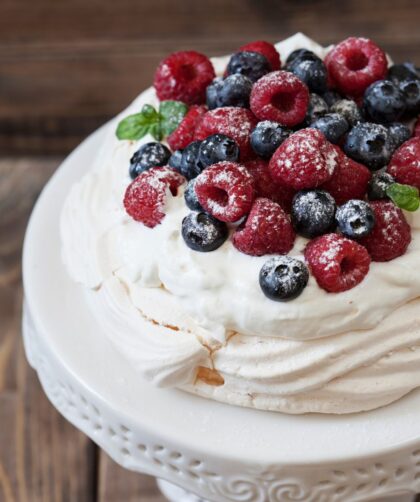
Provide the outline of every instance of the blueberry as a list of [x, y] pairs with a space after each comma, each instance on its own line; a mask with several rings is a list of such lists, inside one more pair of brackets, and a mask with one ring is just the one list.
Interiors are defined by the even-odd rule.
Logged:
[[374, 174], [369, 182], [368, 186], [367, 193], [369, 200], [378, 200], [387, 198], [386, 190], [387, 190], [389, 186], [395, 183], [395, 179], [391, 175], [386, 172], [379, 172]]
[[313, 122], [322, 116], [328, 113], [329, 109], [327, 104], [322, 97], [315, 93], [311, 93], [310, 96], [308, 107], [305, 119], [305, 124], [309, 124]]
[[405, 80], [399, 84], [399, 88], [403, 95], [403, 99], [405, 103], [405, 115], [409, 118], [417, 116], [420, 112], [420, 80]]
[[363, 120], [362, 114], [360, 109], [357, 105], [355, 101], [348, 99], [342, 99], [335, 102], [331, 107], [331, 112], [340, 114], [346, 119], [350, 126], [354, 126], [355, 125]]
[[389, 162], [393, 149], [392, 143], [388, 129], [382, 125], [367, 122], [358, 124], [351, 129], [346, 138], [344, 145], [344, 150], [347, 155], [353, 159], [367, 166], [372, 170], [377, 170], [384, 166]]
[[196, 179], [191, 179], [188, 183], [184, 192], [184, 197], [187, 207], [193, 211], [205, 212], [203, 208], [199, 202], [195, 191], [195, 187]]
[[265, 121], [259, 122], [251, 134], [250, 138], [251, 146], [256, 154], [263, 158], [270, 158], [276, 149], [282, 144], [284, 140], [288, 138], [292, 132], [288, 129], [276, 122], [270, 121]]
[[400, 64], [396, 64], [390, 67], [388, 71], [388, 79], [389, 79], [397, 83], [407, 80], [420, 79], [420, 74], [413, 63], [409, 62], [407, 62]]
[[288, 67], [296, 61], [299, 60], [299, 61], [306, 60], [310, 60], [314, 61], [317, 60], [321, 61], [321, 60], [316, 54], [311, 51], [307, 49], [296, 49], [290, 53], [286, 60], [286, 67]]
[[199, 164], [204, 167], [207, 167], [222, 161], [238, 162], [239, 156], [239, 148], [237, 144], [234, 140], [223, 134], [216, 134], [209, 136], [201, 142], [198, 154]]
[[291, 219], [293, 226], [298, 234], [308, 238], [315, 237], [326, 233], [332, 229], [334, 225], [334, 218], [336, 207], [335, 200], [328, 192], [321, 190], [304, 190], [297, 193], [294, 197], [292, 202]]
[[388, 129], [393, 148], [395, 150], [411, 137], [411, 131], [408, 126], [402, 123], [396, 122], [388, 125]]
[[228, 63], [227, 70], [228, 75], [237, 74], [242, 74], [249, 78], [252, 82], [256, 82], [260, 78], [271, 71], [271, 67], [269, 62], [266, 57], [259, 53], [248, 51], [244, 51], [233, 54]]
[[340, 94], [335, 91], [333, 91], [329, 90], [322, 94], [322, 97], [329, 107], [333, 106], [336, 102], [343, 100], [343, 99]]
[[406, 105], [404, 95], [398, 86], [398, 85], [389, 80], [381, 80], [375, 82], [368, 87], [365, 92], [363, 102], [364, 108], [367, 114], [374, 122], [385, 123], [396, 121], [403, 115]]
[[249, 107], [249, 99], [252, 88], [252, 81], [244, 75], [240, 74], [234, 74], [229, 76], [225, 79], [212, 84], [207, 89], [207, 104], [210, 110], [219, 107], [231, 106], [247, 108]]
[[200, 174], [204, 168], [199, 161], [199, 152], [201, 141], [192, 141], [183, 151], [179, 170], [181, 174], [189, 180], [194, 178]]
[[201, 212], [191, 212], [182, 220], [182, 235], [187, 246], [196, 251], [205, 252], [210, 252], [220, 247], [226, 240], [228, 236], [228, 229], [226, 224], [217, 220], [207, 213]]
[[260, 271], [259, 278], [259, 284], [265, 296], [272, 300], [279, 301], [291, 300], [299, 296], [303, 291], [307, 285], [309, 278], [309, 274], [307, 266], [300, 260], [287, 256], [275, 256], [266, 261]]
[[223, 84], [223, 77], [216, 77], [206, 89], [206, 103], [209, 110], [219, 107], [218, 100], [219, 93], [221, 88]]
[[166, 146], [161, 143], [155, 142], [150, 142], [141, 146], [133, 155], [130, 160], [129, 174], [132, 179], [134, 179], [141, 173], [153, 167], [163, 166], [167, 164], [171, 154], [170, 150]]
[[181, 162], [182, 158], [182, 150], [177, 150], [172, 153], [172, 154], [168, 161], [168, 165], [173, 168], [179, 171], [180, 171]]
[[319, 59], [303, 59], [297, 58], [288, 66], [288, 70], [298, 77], [302, 81], [306, 84], [311, 92], [320, 93], [327, 91], [327, 70], [324, 63]]
[[330, 113], [319, 118], [309, 126], [319, 130], [323, 133], [327, 140], [334, 144], [338, 143], [343, 136], [349, 129], [349, 125], [345, 118], [341, 115], [336, 113]]
[[351, 238], [360, 238], [369, 234], [373, 229], [375, 222], [374, 212], [368, 203], [362, 200], [353, 199], [348, 201], [337, 209], [336, 214], [336, 222], [341, 233], [345, 236]]

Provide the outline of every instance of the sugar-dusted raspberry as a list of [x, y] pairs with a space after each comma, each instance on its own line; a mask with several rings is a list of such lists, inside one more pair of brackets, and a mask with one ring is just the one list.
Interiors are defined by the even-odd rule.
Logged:
[[305, 258], [308, 263], [309, 267], [319, 286], [329, 292], [342, 292], [351, 289], [359, 284], [368, 273], [371, 260], [367, 251], [364, 247], [354, 241], [337, 234], [331, 233], [319, 237], [309, 242], [305, 250]]
[[280, 70], [281, 65], [280, 56], [276, 49], [274, 45], [268, 42], [264, 41], [255, 41], [242, 46], [237, 51], [242, 51], [255, 52], [259, 53], [266, 57], [270, 64], [272, 71]]
[[197, 125], [202, 117], [207, 111], [207, 107], [203, 105], [192, 105], [176, 129], [167, 137], [167, 141], [171, 149], [175, 151], [186, 148], [194, 139], [194, 133]]
[[308, 128], [299, 131], [293, 134], [283, 142], [273, 155], [269, 163], [269, 169], [274, 180], [281, 185], [288, 186], [297, 190], [317, 187], [328, 181], [333, 175], [338, 164], [338, 154], [334, 146], [326, 140], [324, 136], [319, 130]]
[[370, 201], [375, 217], [375, 224], [371, 233], [359, 241], [362, 245], [366, 247], [373, 261], [383, 262], [392, 260], [404, 254], [411, 240], [411, 229], [402, 211], [390, 201], [384, 200]]
[[255, 200], [250, 213], [245, 223], [237, 229], [232, 238], [234, 246], [241, 252], [254, 256], [261, 256], [267, 254], [286, 254], [292, 249], [295, 239], [295, 233], [291, 224], [290, 219], [286, 212], [282, 209], [280, 205], [266, 198], [259, 198]]
[[245, 161], [255, 156], [251, 147], [250, 140], [250, 135], [256, 124], [257, 120], [251, 111], [244, 108], [232, 107], [224, 107], [208, 111], [202, 118], [196, 128], [195, 135], [195, 140], [202, 140], [211, 135], [219, 133], [227, 136], [234, 140], [238, 145], [240, 149], [240, 160]]
[[357, 97], [361, 96], [370, 84], [385, 77], [387, 70], [387, 62], [385, 52], [370, 40], [365, 38], [350, 37], [335, 46], [326, 56], [325, 61], [330, 77], [339, 91], [347, 95]]
[[397, 182], [414, 186], [420, 189], [420, 137], [414, 137], [404, 143], [395, 151], [387, 168], [387, 172], [393, 176]]
[[309, 92], [307, 86], [298, 78], [290, 72], [282, 71], [274, 71], [262, 77], [254, 84], [250, 98], [250, 107], [254, 114], [261, 120], [272, 120], [288, 127], [294, 126], [300, 123], [304, 120], [307, 110], [309, 102]]
[[171, 54], [160, 63], [156, 71], [154, 79], [154, 84], [159, 100], [177, 100], [182, 101], [188, 104], [199, 104], [205, 102], [205, 95], [207, 87], [215, 77], [215, 72], [211, 61], [204, 55], [195, 51], [182, 51]]
[[414, 128], [413, 136], [416, 137], [420, 137], [420, 115], [416, 122]]
[[255, 197], [261, 197], [269, 199], [279, 204], [282, 208], [288, 212], [290, 212], [292, 201], [296, 191], [289, 187], [280, 185], [272, 179], [268, 165], [268, 161], [261, 159], [258, 159], [249, 161], [244, 164], [247, 169], [251, 174], [254, 180], [254, 187]]
[[155, 167], [143, 172], [132, 181], [126, 190], [123, 203], [127, 213], [135, 220], [141, 222], [146, 226], [152, 228], [161, 222], [165, 215], [164, 208], [168, 196], [176, 196], [178, 187], [187, 180], [172, 168], [166, 167]]
[[334, 198], [337, 204], [340, 205], [352, 199], [363, 199], [367, 191], [368, 185], [371, 178], [371, 172], [367, 167], [351, 159], [344, 154], [339, 147], [335, 146], [338, 156], [338, 165], [332, 177], [327, 182], [322, 185], [322, 188], [330, 193]]
[[248, 213], [251, 208], [254, 196], [253, 181], [252, 177], [245, 167], [239, 164], [231, 162], [224, 161], [213, 165], [204, 170], [196, 179], [195, 186], [195, 191], [199, 202], [206, 211], [220, 221], [229, 222], [233, 222], [237, 221]]

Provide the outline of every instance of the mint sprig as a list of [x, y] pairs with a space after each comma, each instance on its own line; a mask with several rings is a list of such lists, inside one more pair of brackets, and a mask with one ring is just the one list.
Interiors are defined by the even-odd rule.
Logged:
[[397, 183], [393, 183], [386, 189], [386, 193], [389, 198], [393, 201], [395, 205], [402, 209], [413, 212], [417, 210], [420, 205], [420, 201], [419, 190], [415, 187], [408, 185], [401, 184]]
[[126, 117], [120, 121], [117, 127], [116, 134], [117, 138], [121, 140], [139, 140], [149, 133], [155, 140], [159, 141], [171, 134], [178, 126], [185, 115], [188, 109], [187, 105], [179, 101], [166, 100], [161, 102], [158, 111], [152, 106], [147, 104], [143, 106], [142, 110], [138, 113]]

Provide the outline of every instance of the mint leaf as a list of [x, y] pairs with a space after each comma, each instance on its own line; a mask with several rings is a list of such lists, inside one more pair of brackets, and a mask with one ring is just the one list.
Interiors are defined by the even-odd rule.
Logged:
[[129, 116], [125, 118], [118, 124], [116, 132], [117, 138], [121, 140], [125, 139], [132, 140], [139, 139], [146, 135], [149, 127], [146, 119], [141, 113], [137, 113]]
[[161, 128], [163, 136], [165, 137], [171, 134], [178, 126], [187, 112], [188, 106], [182, 102], [178, 101], [167, 100], [160, 102], [159, 113], [161, 117]]
[[409, 185], [405, 185], [397, 183], [393, 183], [387, 188], [386, 193], [389, 198], [393, 201], [395, 205], [402, 209], [409, 211], [415, 211], [419, 208], [420, 204], [419, 190], [415, 187]]

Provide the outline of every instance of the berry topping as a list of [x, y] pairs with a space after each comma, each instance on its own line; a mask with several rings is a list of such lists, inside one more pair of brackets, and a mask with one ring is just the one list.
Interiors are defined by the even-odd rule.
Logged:
[[244, 166], [231, 162], [224, 161], [213, 165], [204, 170], [197, 178], [195, 186], [195, 190], [199, 201], [203, 208], [214, 217], [222, 221], [229, 222], [233, 222], [237, 221], [248, 213], [251, 208], [254, 194], [253, 189], [253, 179], [251, 175]]
[[334, 83], [340, 92], [352, 96], [361, 96], [370, 84], [385, 77], [387, 70], [387, 62], [385, 53], [375, 44], [370, 40], [363, 38], [350, 37], [335, 46], [328, 54], [325, 61], [328, 71]]
[[124, 206], [128, 214], [135, 220], [141, 222], [146, 226], [152, 228], [161, 222], [165, 215], [164, 210], [167, 197], [171, 195], [176, 196], [178, 187], [185, 182], [185, 178], [173, 169], [166, 167], [155, 167], [141, 173], [137, 178], [130, 183], [126, 190], [124, 198]]
[[263, 158], [270, 158], [276, 149], [282, 144], [284, 140], [288, 138], [292, 132], [288, 129], [275, 122], [266, 120], [258, 123], [254, 130], [252, 131], [250, 140], [252, 148], [256, 154]]
[[389, 79], [397, 83], [399, 83], [405, 80], [412, 80], [419, 79], [420, 75], [416, 68], [414, 64], [410, 62], [404, 62], [406, 63], [392, 65], [388, 71], [388, 79]]
[[419, 117], [416, 122], [414, 127], [413, 136], [416, 137], [420, 137], [420, 117]]
[[156, 71], [154, 79], [154, 84], [159, 100], [178, 100], [188, 104], [199, 104], [205, 102], [205, 94], [206, 88], [211, 82], [215, 76], [214, 68], [210, 60], [204, 55], [194, 51], [186, 51], [182, 52], [175, 52], [163, 60], [159, 65]]
[[167, 141], [172, 150], [184, 149], [194, 140], [194, 132], [197, 125], [202, 116], [206, 113], [207, 109], [204, 105], [192, 105], [176, 129], [168, 136]]
[[253, 82], [255, 82], [263, 76], [271, 71], [271, 67], [267, 58], [259, 52], [241, 51], [232, 55], [227, 66], [227, 75], [240, 74], [246, 76]]
[[271, 300], [280, 301], [290, 300], [299, 296], [303, 291], [307, 285], [309, 278], [309, 273], [307, 267], [302, 261], [286, 256], [276, 256], [268, 260], [261, 269], [259, 276], [259, 280], [260, 286], [264, 294]]
[[312, 61], [320, 60], [320, 58], [313, 52], [307, 49], [296, 49], [290, 53], [286, 60], [286, 66], [289, 68], [294, 62], [299, 61], [303, 61], [307, 60]]
[[306, 85], [302, 82], [294, 75], [288, 72], [282, 71], [275, 71], [266, 75], [256, 82], [252, 89], [250, 101], [251, 111], [261, 120], [272, 120], [288, 127], [295, 126], [304, 120], [309, 102], [309, 93]]
[[405, 101], [403, 93], [396, 84], [389, 80], [382, 80], [375, 82], [368, 87], [364, 95], [364, 108], [367, 114], [374, 122], [385, 123], [396, 121], [403, 115], [405, 108]]
[[370, 204], [375, 216], [375, 225], [370, 234], [360, 240], [360, 243], [365, 246], [373, 260], [379, 262], [390, 261], [404, 254], [411, 240], [411, 231], [409, 226], [402, 211], [398, 208], [390, 201], [378, 201], [370, 202]]
[[166, 165], [171, 155], [171, 153], [167, 147], [161, 143], [155, 142], [150, 142], [141, 146], [133, 155], [130, 160], [129, 174], [132, 179], [134, 179], [141, 173], [153, 167], [157, 167]]
[[216, 134], [209, 136], [201, 142], [198, 157], [200, 165], [207, 167], [222, 161], [238, 162], [239, 156], [239, 148], [234, 140], [223, 134]]
[[268, 199], [260, 198], [255, 200], [250, 213], [245, 223], [237, 229], [232, 238], [234, 246], [243, 253], [255, 256], [261, 256], [267, 254], [284, 254], [290, 251], [294, 245], [295, 235], [289, 217], [280, 205]]
[[330, 90], [322, 94], [322, 97], [329, 107], [331, 107], [336, 103], [343, 100], [340, 94], [334, 91]]
[[308, 188], [314, 188], [324, 183], [331, 178], [337, 166], [338, 159], [338, 155], [333, 145], [328, 142], [320, 131], [308, 128], [299, 131], [293, 134], [287, 139], [283, 143], [275, 152], [270, 161], [269, 166], [272, 176], [279, 184], [288, 186], [298, 190]]
[[305, 250], [305, 258], [319, 286], [329, 292], [342, 292], [351, 289], [359, 284], [368, 273], [370, 264], [370, 258], [366, 249], [361, 245], [338, 234], [328, 234], [319, 237], [309, 242]]
[[183, 151], [181, 150], [177, 150], [173, 152], [168, 161], [168, 165], [173, 168], [179, 171], [180, 171], [181, 167], [182, 155]]
[[420, 189], [420, 137], [415, 137], [405, 142], [400, 148], [399, 147], [393, 155], [386, 171], [393, 176], [397, 182], [414, 186]]
[[400, 83], [399, 87], [403, 95], [405, 104], [405, 114], [408, 118], [417, 116], [420, 112], [420, 80], [408, 80]]
[[205, 252], [213, 251], [220, 247], [226, 240], [228, 236], [228, 230], [226, 224], [214, 218], [210, 215], [203, 212], [191, 212], [182, 220], [182, 236], [187, 246], [196, 251]]
[[252, 88], [252, 81], [244, 75], [240, 74], [234, 74], [226, 77], [224, 80], [220, 79], [215, 79], [212, 84], [208, 87], [206, 92], [208, 109], [212, 109], [220, 107], [232, 106], [248, 108], [250, 95]]
[[351, 129], [344, 144], [344, 150], [347, 155], [358, 162], [366, 165], [372, 170], [377, 170], [384, 166], [388, 163], [392, 153], [392, 143], [388, 129], [382, 125], [371, 123], [359, 123]]
[[268, 61], [271, 67], [271, 71], [275, 71], [280, 69], [281, 65], [280, 56], [276, 49], [274, 45], [268, 42], [264, 41], [256, 41], [247, 44], [239, 48], [238, 52], [243, 51], [254, 52], [262, 54]]
[[395, 179], [389, 173], [383, 172], [374, 173], [370, 182], [369, 181], [367, 192], [369, 200], [377, 200], [384, 199], [388, 198], [387, 194], [387, 190], [391, 185], [395, 183]]
[[326, 233], [332, 230], [335, 222], [334, 218], [336, 207], [334, 199], [329, 193], [322, 190], [299, 191], [293, 199], [291, 211], [291, 220], [294, 228], [298, 234], [308, 238], [312, 238]]
[[388, 129], [393, 148], [393, 150], [397, 149], [400, 146], [411, 137], [411, 132], [409, 127], [404, 124], [399, 122], [396, 122], [388, 125]]
[[236, 142], [240, 149], [240, 156], [241, 160], [246, 160], [254, 156], [250, 143], [250, 135], [257, 122], [256, 118], [251, 111], [243, 108], [231, 107], [226, 107], [209, 111], [204, 115], [197, 128], [195, 134], [195, 139], [202, 140], [211, 135], [219, 133], [227, 136], [231, 138]]
[[335, 102], [331, 107], [331, 112], [340, 114], [346, 119], [350, 126], [355, 126], [359, 122], [363, 120], [362, 114], [360, 109], [355, 101], [348, 99], [341, 99]]
[[310, 124], [310, 127], [320, 130], [324, 135], [328, 141], [335, 144], [340, 142], [341, 139], [348, 130], [349, 129], [349, 125], [345, 118], [341, 115], [336, 113], [330, 113], [319, 118], [315, 121]]
[[190, 180], [187, 185], [184, 192], [184, 196], [185, 202], [188, 208], [194, 211], [204, 212], [204, 210], [198, 200], [196, 195], [195, 188], [196, 178]]
[[306, 84], [311, 92], [320, 93], [327, 91], [327, 70], [323, 61], [318, 58], [310, 59], [304, 59], [297, 57], [287, 66], [287, 69], [295, 75]]
[[201, 173], [205, 166], [201, 165], [199, 161], [199, 153], [201, 141], [192, 141], [183, 151], [179, 170], [183, 176], [184, 176], [189, 180], [194, 178]]
[[343, 235], [352, 239], [364, 237], [370, 233], [374, 227], [375, 221], [374, 213], [369, 204], [362, 200], [353, 199], [347, 202], [338, 208], [336, 212], [336, 220], [338, 228]]
[[328, 105], [322, 97], [315, 93], [311, 93], [310, 95], [308, 107], [307, 112], [305, 118], [305, 124], [309, 124], [328, 113], [329, 109]]

